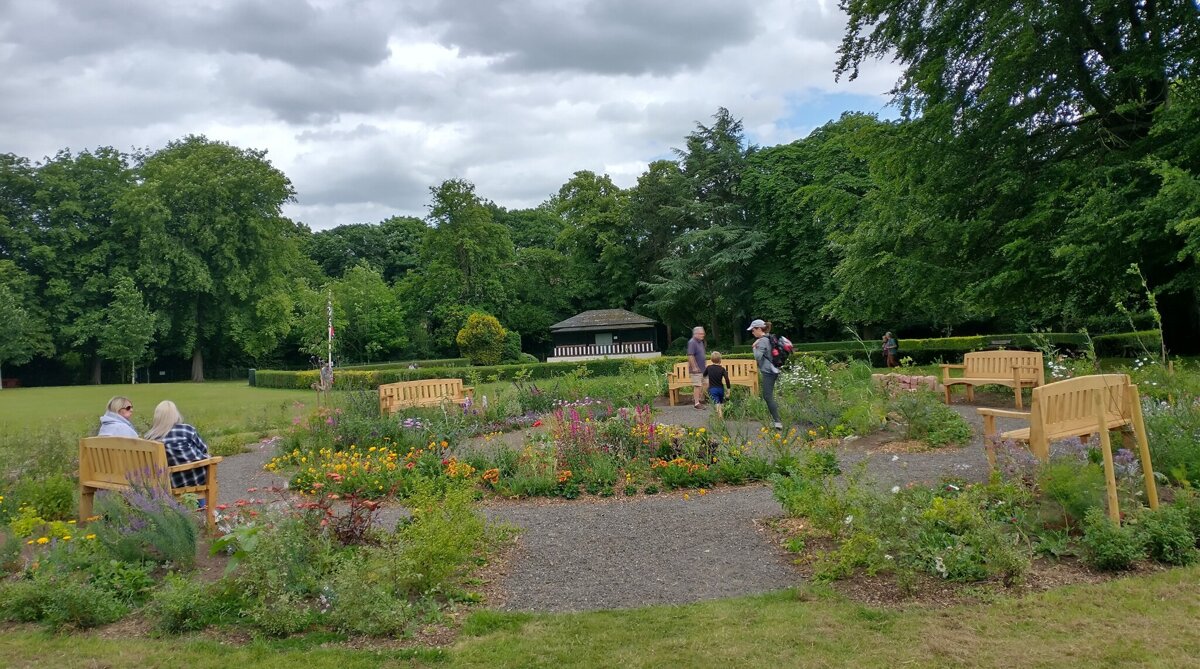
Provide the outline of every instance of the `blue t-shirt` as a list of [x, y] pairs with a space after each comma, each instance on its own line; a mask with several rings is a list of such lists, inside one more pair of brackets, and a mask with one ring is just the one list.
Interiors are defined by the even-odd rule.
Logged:
[[[694, 374], [698, 373], [702, 375], [706, 367], [706, 352], [704, 342], [693, 337], [688, 343], [687, 352], [689, 360], [689, 372]], [[699, 369], [694, 369], [698, 360]]]

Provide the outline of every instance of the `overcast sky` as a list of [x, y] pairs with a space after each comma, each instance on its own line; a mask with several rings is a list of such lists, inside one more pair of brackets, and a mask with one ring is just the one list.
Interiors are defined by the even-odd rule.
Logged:
[[317, 229], [353, 222], [375, 222], [394, 214], [426, 215], [429, 187], [455, 176], [473, 181], [479, 194], [509, 208], [537, 206], [579, 169], [607, 173], [621, 186], [631, 186], [650, 160], [668, 157], [698, 122], [707, 123], [720, 105], [743, 120], [750, 140], [762, 146], [790, 142], [849, 109], [895, 116], [885, 103], [898, 71], [889, 62], [870, 65], [855, 82], [834, 82], [832, 70], [845, 19], [833, 0], [186, 0], [0, 0], [0, 150], [39, 160], [63, 148], [156, 148], [191, 133], [268, 151], [268, 158], [291, 178], [298, 196], [285, 213]]

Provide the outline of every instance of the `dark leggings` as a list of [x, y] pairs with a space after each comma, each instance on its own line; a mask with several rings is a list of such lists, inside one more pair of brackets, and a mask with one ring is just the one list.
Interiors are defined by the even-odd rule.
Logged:
[[762, 395], [774, 422], [779, 423], [780, 419], [777, 405], [774, 395], [774, 390], [775, 384], [778, 378], [778, 374], [763, 372], [761, 373], [762, 389]]

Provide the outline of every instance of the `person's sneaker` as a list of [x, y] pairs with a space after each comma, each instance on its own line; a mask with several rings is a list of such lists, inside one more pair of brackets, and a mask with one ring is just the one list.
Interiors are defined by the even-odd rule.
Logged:
[[781, 430], [783, 427], [781, 422], [774, 422], [773, 425], [774, 429]]

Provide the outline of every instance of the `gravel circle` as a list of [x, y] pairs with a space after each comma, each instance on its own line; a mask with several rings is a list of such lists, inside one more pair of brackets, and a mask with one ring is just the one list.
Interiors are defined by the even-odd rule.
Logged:
[[[638, 607], [656, 604], [679, 604], [765, 592], [797, 585], [799, 577], [785, 554], [777, 547], [761, 521], [783, 513], [768, 486], [721, 488], [701, 496], [697, 491], [664, 492], [659, 495], [566, 502], [529, 501], [521, 502], [496, 501], [485, 504], [484, 513], [490, 521], [508, 523], [522, 529], [502, 587], [504, 609], [527, 611], [578, 611]], [[864, 462], [868, 479], [885, 488], [912, 483], [934, 484], [946, 477], [983, 481], [989, 473], [982, 438], [982, 422], [972, 406], [953, 405], [975, 429], [971, 444], [913, 453], [892, 453], [880, 448], [883, 439], [870, 437], [846, 442], [839, 450], [843, 471]], [[285, 484], [285, 479], [261, 469], [274, 454], [268, 445], [251, 444], [251, 452], [227, 458], [220, 468], [220, 501], [227, 503], [247, 495], [246, 489]], [[707, 424], [708, 412], [684, 407], [660, 407], [659, 422], [699, 427]], [[407, 511], [391, 504], [381, 512], [381, 527], [392, 524]], [[1021, 427], [1022, 421], [998, 419], [999, 430]], [[758, 423], [741, 426], [757, 432]]]

